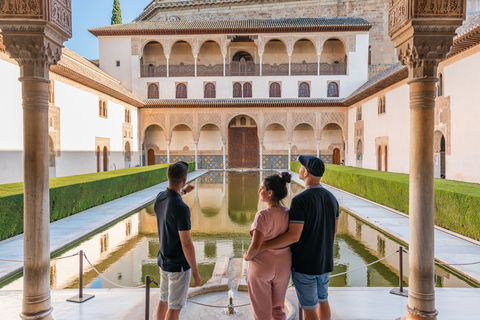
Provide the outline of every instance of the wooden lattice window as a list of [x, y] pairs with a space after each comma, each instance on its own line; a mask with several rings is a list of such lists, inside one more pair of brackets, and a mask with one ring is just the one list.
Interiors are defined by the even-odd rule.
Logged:
[[357, 121], [361, 121], [362, 119], [362, 107], [357, 107]]
[[339, 88], [337, 83], [335, 82], [330, 82], [328, 85], [327, 97], [339, 97]]
[[215, 85], [212, 83], [208, 83], [205, 85], [204, 94], [204, 98], [215, 98], [216, 96], [215, 89]]
[[150, 84], [149, 83], [148, 90], [148, 99], [159, 99], [159, 88], [157, 84], [152, 84], [154, 83]]
[[308, 83], [304, 82], [303, 82], [299, 84], [298, 97], [310, 97], [310, 87]]
[[281, 97], [281, 88], [279, 83], [275, 82], [270, 85], [270, 97]]
[[251, 98], [252, 96], [252, 84], [248, 82], [247, 82], [243, 84], [243, 97], [247, 98]]
[[186, 99], [187, 97], [187, 88], [185, 84], [183, 83], [181, 83], [177, 85], [176, 90], [176, 98], [179, 99]]
[[236, 82], [233, 86], [233, 98], [241, 98], [242, 96], [242, 87], [241, 83]]

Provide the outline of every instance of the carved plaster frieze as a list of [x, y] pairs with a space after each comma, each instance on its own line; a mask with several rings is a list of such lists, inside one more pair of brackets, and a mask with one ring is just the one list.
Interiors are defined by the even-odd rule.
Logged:
[[220, 130], [222, 127], [221, 114], [219, 113], [199, 113], [198, 116], [198, 127], [200, 131], [202, 127], [207, 124], [213, 124], [217, 126]]
[[107, 149], [107, 155], [110, 156], [110, 150], [111, 152], [110, 143], [110, 138], [99, 137], [95, 137], [95, 150], [100, 150], [100, 155], [103, 155], [103, 151], [106, 146]]
[[292, 116], [292, 128], [294, 128], [298, 125], [303, 123], [310, 124], [315, 131], [316, 133], [316, 115], [315, 111], [310, 113], [293, 113]]
[[264, 117], [264, 127], [266, 128], [270, 125], [275, 123], [283, 126], [286, 131], [287, 129], [287, 118], [285, 114], [286, 113], [266, 113]]
[[29, 17], [33, 16], [38, 17], [42, 17], [43, 13], [43, 4], [41, 0], [0, 0], [0, 15], [13, 15], [17, 17], [24, 16]]
[[151, 125], [157, 125], [161, 127], [164, 131], [165, 133], [166, 129], [165, 124], [166, 124], [165, 117], [165, 115], [160, 113], [150, 114], [141, 113], [140, 118], [140, 131], [141, 135], [140, 139], [143, 140], [146, 129]]
[[344, 112], [323, 112], [321, 115], [321, 126], [322, 130], [327, 125], [331, 123], [333, 123], [337, 124], [341, 127], [344, 137], [346, 134], [346, 129], [345, 131], [346, 125], [346, 116]]
[[194, 130], [194, 126], [193, 115], [191, 114], [171, 114], [170, 117], [170, 126], [171, 130], [176, 126], [180, 124], [183, 124], [188, 126], [192, 131]]

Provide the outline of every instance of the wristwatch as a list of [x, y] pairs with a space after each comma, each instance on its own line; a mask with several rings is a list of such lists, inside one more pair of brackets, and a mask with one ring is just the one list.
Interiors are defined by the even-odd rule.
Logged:
[[184, 193], [182, 194], [186, 194], [187, 193], [185, 188], [183, 188], [180, 190]]

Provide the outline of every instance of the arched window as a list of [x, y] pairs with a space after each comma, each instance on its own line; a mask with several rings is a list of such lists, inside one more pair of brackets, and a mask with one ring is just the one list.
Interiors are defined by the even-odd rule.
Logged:
[[103, 116], [103, 102], [101, 101], [99, 101], [99, 116]]
[[243, 86], [243, 97], [247, 98], [251, 98], [252, 96], [252, 84], [248, 82], [245, 82]]
[[327, 97], [339, 97], [339, 91], [338, 84], [335, 82], [331, 82], [328, 84], [328, 88]]
[[148, 90], [148, 99], [159, 99], [159, 88], [157, 84], [152, 84], [154, 83], [150, 84], [149, 83]]
[[298, 97], [310, 97], [310, 88], [308, 83], [304, 82], [303, 82], [299, 84]]
[[360, 139], [357, 144], [357, 148], [356, 152], [357, 156], [357, 160], [362, 160], [362, 149], [363, 149], [362, 145], [362, 141]]
[[56, 156], [54, 143], [52, 138], [49, 134], [48, 144], [49, 150], [49, 167], [55, 167], [55, 156]]
[[130, 143], [127, 141], [125, 145], [125, 162], [130, 162], [131, 160], [131, 156]]
[[205, 85], [204, 94], [204, 98], [214, 98], [216, 97], [215, 90], [215, 85], [212, 83], [208, 83]]
[[103, 117], [107, 118], [105, 117], [107, 117], [107, 108], [106, 101], [103, 101]]
[[183, 83], [179, 83], [176, 88], [176, 98], [179, 99], [186, 99], [187, 97], [187, 88], [185, 84]]
[[241, 117], [240, 120], [240, 125], [242, 126], [246, 126], [246, 117]]
[[270, 97], [281, 97], [281, 88], [279, 83], [275, 82], [270, 85]]
[[233, 98], [238, 98], [242, 97], [242, 87], [241, 83], [236, 82], [233, 86]]

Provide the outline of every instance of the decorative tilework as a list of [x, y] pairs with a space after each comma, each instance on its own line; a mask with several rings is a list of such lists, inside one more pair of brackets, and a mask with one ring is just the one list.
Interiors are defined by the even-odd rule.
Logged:
[[165, 155], [155, 155], [155, 164], [166, 164], [167, 162], [167, 156]]
[[173, 163], [180, 161], [191, 162], [195, 162], [195, 156], [193, 155], [170, 155], [170, 162]]
[[[224, 171], [211, 171], [206, 174], [203, 175], [196, 179], [197, 183], [200, 184], [223, 184]], [[228, 182], [228, 175], [226, 175], [225, 180], [227, 184]]]
[[[333, 154], [331, 155], [320, 155], [320, 159], [321, 159], [327, 164], [333, 164]], [[299, 155], [297, 154], [292, 154], [291, 157], [291, 161], [297, 161], [297, 159]], [[312, 154], [308, 156], [315, 156], [315, 157], [317, 156]]]
[[198, 156], [198, 165], [199, 169], [223, 169], [223, 155], [202, 155]]
[[262, 163], [264, 169], [287, 169], [288, 165], [287, 161], [288, 159], [288, 155], [263, 155]]

